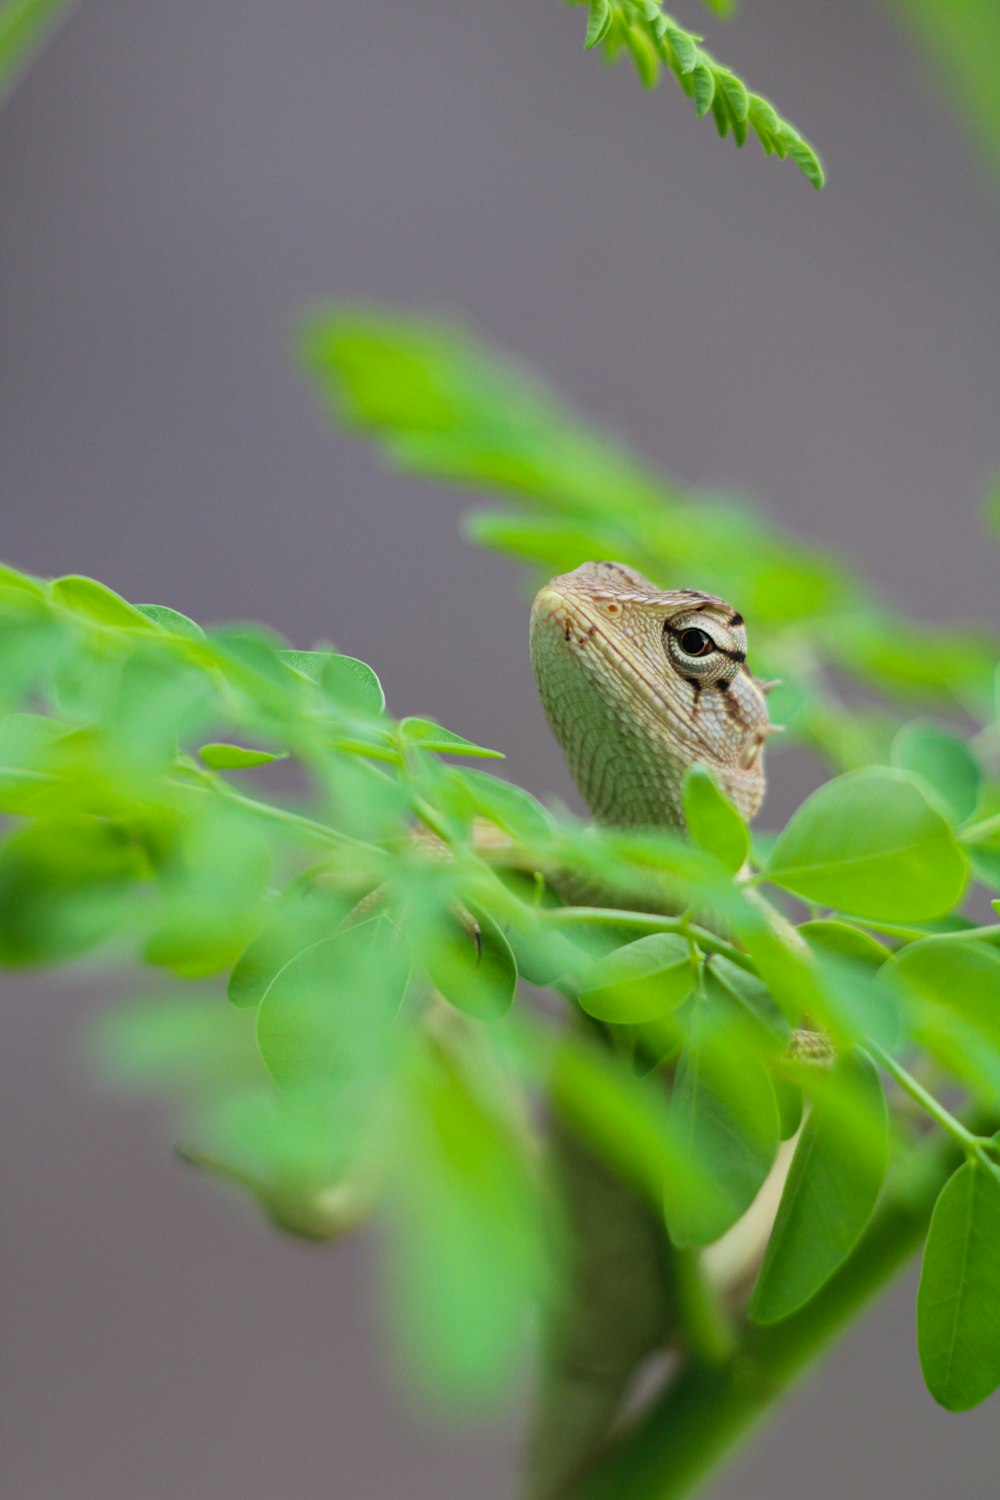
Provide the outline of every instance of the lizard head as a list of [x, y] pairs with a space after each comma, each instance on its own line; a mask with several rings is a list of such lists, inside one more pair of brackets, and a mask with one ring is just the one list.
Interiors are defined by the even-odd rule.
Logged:
[[531, 654], [543, 704], [582, 795], [598, 821], [627, 825], [682, 825], [681, 787], [686, 769], [695, 762], [710, 768], [722, 790], [748, 819], [757, 811], [764, 794], [763, 746], [771, 729], [763, 691], [746, 669], [746, 629], [741, 615], [720, 598], [690, 590], [661, 591], [632, 569], [613, 562], [590, 562], [545, 584], [534, 601], [531, 624]]

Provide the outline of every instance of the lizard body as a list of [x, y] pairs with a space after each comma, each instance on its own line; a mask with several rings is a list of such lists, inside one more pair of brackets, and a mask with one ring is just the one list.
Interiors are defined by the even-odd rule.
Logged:
[[[597, 821], [608, 825], [683, 828], [682, 788], [685, 771], [694, 763], [706, 765], [745, 818], [755, 815], [764, 795], [763, 745], [771, 731], [764, 692], [746, 668], [746, 629], [741, 615], [723, 599], [690, 590], [662, 591], [622, 564], [596, 561], [549, 581], [536, 596], [531, 616], [531, 656], [543, 705], [580, 791]], [[662, 1219], [604, 1163], [555, 1126], [551, 1151], [552, 1168], [571, 1242], [568, 1281], [562, 1305], [549, 1311], [533, 1434], [529, 1445], [527, 1494], [531, 1500], [560, 1500], [607, 1440], [638, 1366], [676, 1332], [673, 1255]]]

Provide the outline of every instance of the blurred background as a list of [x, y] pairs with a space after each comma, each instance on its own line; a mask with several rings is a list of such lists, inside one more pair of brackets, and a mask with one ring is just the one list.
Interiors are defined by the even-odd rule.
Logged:
[[[0, 114], [0, 555], [27, 571], [92, 573], [131, 599], [167, 603], [205, 622], [258, 617], [306, 646], [322, 635], [377, 667], [394, 713], [431, 713], [470, 738], [507, 750], [506, 772], [538, 794], [572, 794], [536, 701], [526, 651], [526, 592], [515, 566], [460, 541], [457, 497], [382, 471], [364, 443], [332, 431], [288, 353], [298, 317], [329, 295], [457, 314], [525, 358], [593, 418], [693, 486], [742, 491], [793, 532], [852, 555], [895, 605], [933, 622], [996, 615], [995, 557], [983, 542], [980, 501], [1000, 454], [1000, 190], [922, 54], [878, 0], [745, 0], [741, 18], [724, 28], [689, 2], [678, 17], [813, 139], [825, 158], [830, 186], [817, 196], [793, 168], [723, 142], [668, 82], [654, 96], [582, 52], [584, 13], [539, 0], [471, 7], [449, 0], [348, 7], [324, 0], [181, 0], [149, 7], [84, 0]], [[81, 1059], [81, 1027], [108, 996], [98, 981], [3, 979], [5, 1385], [2, 1493], [6, 1500], [189, 1500], [508, 1496], [516, 1450], [517, 1406], [456, 1431], [409, 1394], [379, 1300], [375, 1238], [314, 1250], [278, 1236], [239, 1204], [172, 1164], [166, 1127], [152, 1110], [102, 1096]], [[996, 1403], [961, 1418], [939, 1412], [922, 1388], [912, 1334], [912, 1280], [879, 1307], [708, 1493], [717, 1500], [785, 1494], [989, 1498], [999, 1453]], [[775, 758], [766, 821], [782, 821], [811, 783], [807, 761]]]

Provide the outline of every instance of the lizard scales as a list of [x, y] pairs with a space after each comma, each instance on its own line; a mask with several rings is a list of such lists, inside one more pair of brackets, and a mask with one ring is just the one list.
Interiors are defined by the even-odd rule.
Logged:
[[589, 562], [546, 583], [536, 597], [531, 617], [531, 654], [542, 703], [581, 793], [598, 822], [624, 826], [683, 826], [681, 790], [685, 769], [696, 762], [710, 767], [722, 789], [747, 820], [757, 812], [764, 795], [763, 745], [771, 731], [764, 692], [746, 668], [746, 629], [741, 615], [720, 598], [691, 590], [660, 591], [634, 570], [613, 562]]

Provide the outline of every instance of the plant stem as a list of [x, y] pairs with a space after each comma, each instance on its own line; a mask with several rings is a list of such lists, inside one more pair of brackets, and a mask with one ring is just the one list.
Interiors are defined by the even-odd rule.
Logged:
[[965, 843], [976, 843], [984, 841], [995, 833], [1000, 832], [1000, 812], [958, 830], [958, 837]]
[[937, 1194], [963, 1157], [952, 1138], [935, 1136], [901, 1162], [883, 1194], [882, 1203], [854, 1252], [813, 1300], [793, 1316], [766, 1327], [749, 1326], [735, 1356], [721, 1367], [689, 1364], [566, 1500], [680, 1500], [694, 1489], [846, 1326], [867, 1302], [887, 1285], [921, 1243]]
[[918, 1082], [915, 1078], [876, 1043], [869, 1039], [865, 1045], [882, 1067], [919, 1106], [944, 1129], [968, 1155], [983, 1157], [984, 1150], [993, 1144], [989, 1138], [978, 1136], [972, 1132]]
[[756, 965], [750, 956], [707, 929], [692, 923], [683, 917], [670, 917], [657, 914], [606, 908], [578, 906], [548, 908], [545, 915], [556, 927], [564, 923], [585, 925], [590, 924], [626, 927], [649, 933], [666, 932], [693, 937], [704, 947], [751, 973], [757, 974]]

